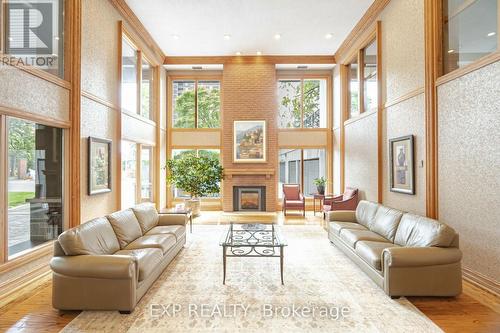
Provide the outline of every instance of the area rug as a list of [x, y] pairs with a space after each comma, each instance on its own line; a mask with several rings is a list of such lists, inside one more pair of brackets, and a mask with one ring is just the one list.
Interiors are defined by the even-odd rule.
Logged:
[[282, 231], [288, 243], [285, 252], [284, 286], [280, 281], [279, 258], [228, 258], [226, 285], [222, 285], [222, 251], [218, 243], [227, 226], [195, 226], [194, 234], [189, 234], [186, 246], [164, 272], [140, 302], [132, 314], [122, 315], [115, 311], [84, 311], [62, 331], [70, 332], [283, 332], [442, 332], [437, 326], [404, 298], [394, 300], [389, 297], [338, 249], [329, 242], [325, 231], [319, 226], [283, 226]]

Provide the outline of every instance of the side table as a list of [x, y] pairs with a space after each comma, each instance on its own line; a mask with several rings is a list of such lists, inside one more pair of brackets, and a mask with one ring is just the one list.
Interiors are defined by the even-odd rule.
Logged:
[[319, 212], [323, 211], [322, 210], [323, 202], [324, 202], [325, 194], [322, 194], [316, 193], [314, 194], [313, 195], [313, 214], [314, 216], [317, 211], [316, 208], [316, 200], [319, 200]]
[[189, 220], [190, 226], [190, 233], [192, 233], [193, 217], [192, 210], [190, 209], [179, 210], [174, 208], [169, 208], [167, 209], [160, 209], [159, 213], [162, 214], [181, 214], [186, 215]]

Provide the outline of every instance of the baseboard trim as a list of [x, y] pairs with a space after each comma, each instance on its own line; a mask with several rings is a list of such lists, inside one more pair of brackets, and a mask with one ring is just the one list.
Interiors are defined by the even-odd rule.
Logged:
[[23, 275], [8, 281], [0, 286], [0, 308], [17, 299], [28, 293], [44, 283], [50, 280], [51, 274], [50, 268], [48, 264], [44, 264], [39, 266], [27, 273]]
[[462, 270], [463, 275], [463, 279], [484, 290], [500, 298], [500, 283], [491, 279], [491, 278], [485, 276], [466, 267], [463, 267]]

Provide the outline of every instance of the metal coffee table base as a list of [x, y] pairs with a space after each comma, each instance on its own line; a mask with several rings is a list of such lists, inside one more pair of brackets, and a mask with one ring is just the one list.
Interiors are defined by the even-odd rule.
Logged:
[[226, 274], [227, 258], [230, 257], [245, 257], [276, 258], [280, 257], [280, 266], [281, 284], [284, 285], [284, 277], [283, 273], [284, 267], [284, 246], [282, 246], [271, 248], [246, 245], [247, 246], [229, 246], [223, 245], [223, 284], [225, 285]]

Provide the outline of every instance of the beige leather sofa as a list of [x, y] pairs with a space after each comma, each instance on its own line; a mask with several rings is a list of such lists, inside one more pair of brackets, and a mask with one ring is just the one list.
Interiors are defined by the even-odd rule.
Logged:
[[391, 297], [408, 296], [454, 296], [460, 294], [462, 289], [461, 262], [462, 254], [459, 248], [459, 238], [457, 233], [450, 227], [435, 220], [389, 208], [373, 202], [365, 201], [360, 201], [356, 211], [335, 211], [327, 213], [329, 239], [353, 261], [378, 285]]
[[53, 273], [53, 307], [63, 310], [118, 310], [124, 313], [132, 311], [140, 299], [182, 248], [186, 241], [185, 226], [187, 222], [186, 216], [177, 214], [159, 215], [152, 204], [142, 204], [133, 208], [116, 212], [107, 216], [94, 219], [62, 233], [54, 244], [54, 256], [50, 263]]

